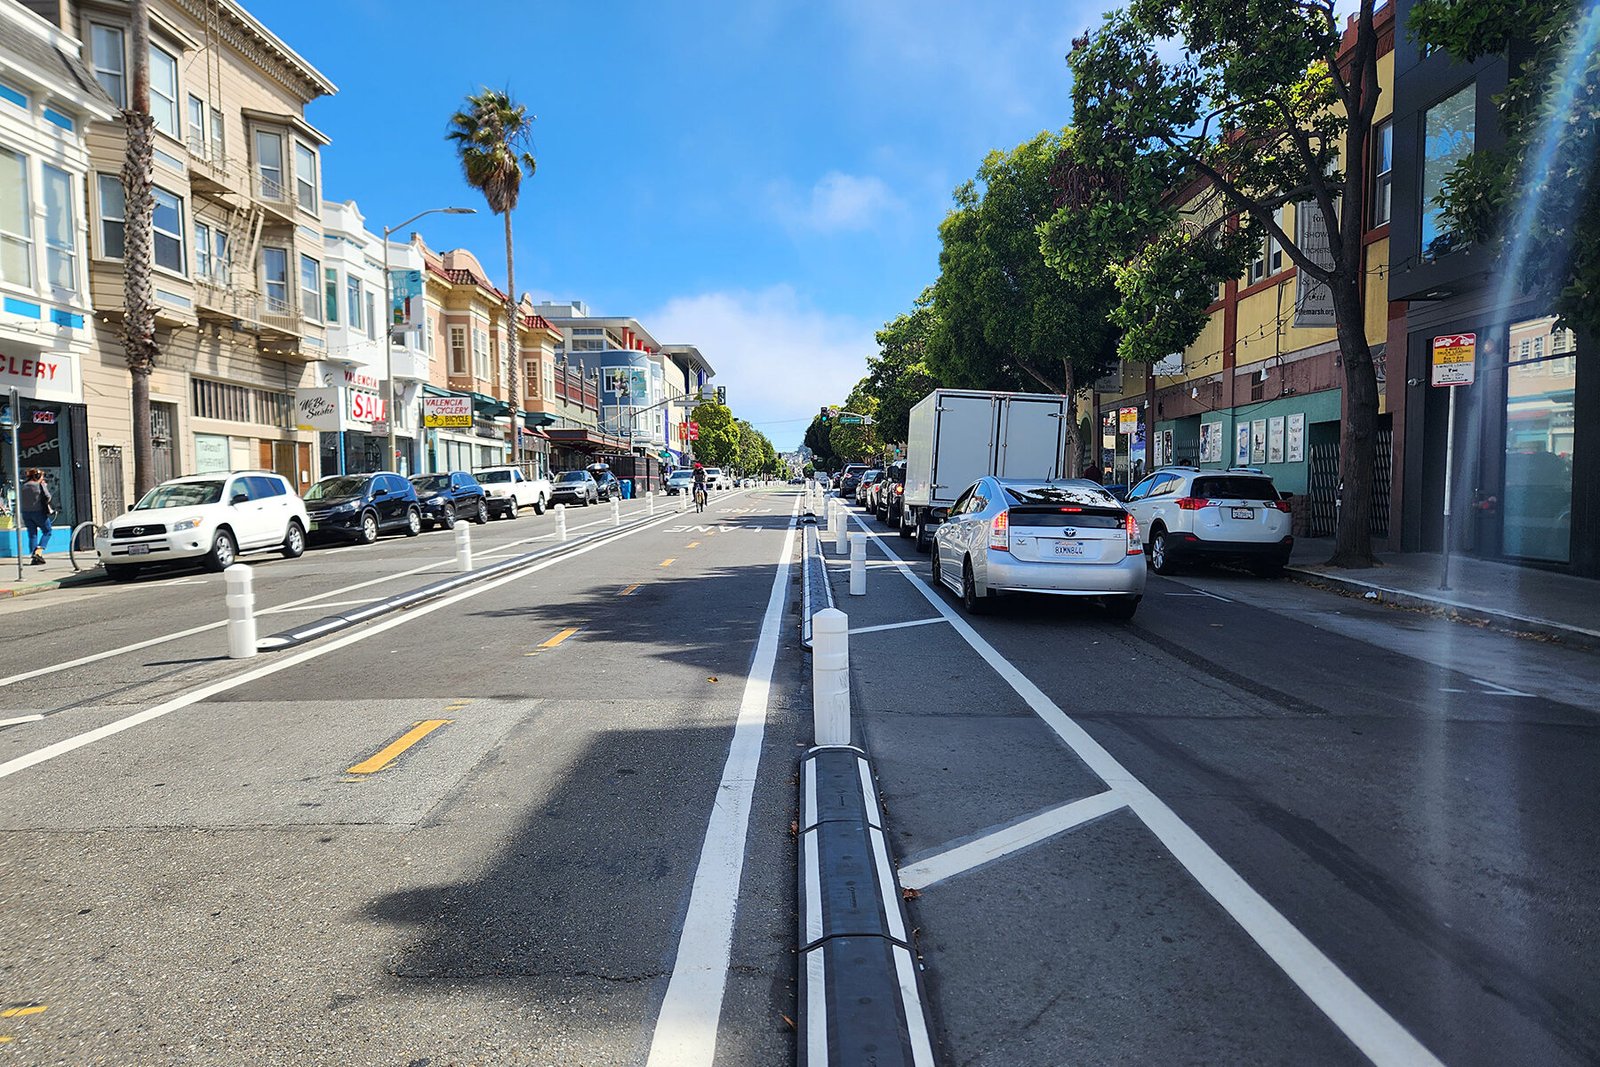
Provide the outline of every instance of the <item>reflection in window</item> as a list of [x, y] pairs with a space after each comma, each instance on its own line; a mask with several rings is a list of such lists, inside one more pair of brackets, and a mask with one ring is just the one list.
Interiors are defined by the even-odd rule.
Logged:
[[1574, 435], [1575, 359], [1559, 356], [1521, 356], [1525, 352], [1568, 352], [1574, 346], [1569, 332], [1554, 330], [1554, 316], [1512, 324], [1508, 351], [1512, 353], [1507, 372], [1503, 549], [1507, 556], [1558, 562], [1569, 562], [1571, 542], [1572, 458]]
[[1426, 111], [1424, 123], [1423, 168], [1421, 195], [1421, 249], [1424, 256], [1431, 259], [1447, 254], [1461, 246], [1463, 240], [1451, 232], [1438, 200], [1443, 191], [1445, 180], [1457, 164], [1471, 154], [1474, 148], [1476, 83], [1470, 85]]
[[1393, 125], [1391, 121], [1385, 121], [1374, 126], [1372, 137], [1373, 183], [1371, 195], [1372, 226], [1378, 226], [1390, 221], [1393, 151]]

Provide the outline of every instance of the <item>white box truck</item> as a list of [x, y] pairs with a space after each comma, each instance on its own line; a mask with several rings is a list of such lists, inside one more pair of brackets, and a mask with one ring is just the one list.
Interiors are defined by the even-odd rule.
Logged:
[[951, 389], [937, 389], [918, 402], [909, 413], [904, 500], [899, 529], [901, 536], [914, 536], [919, 551], [930, 551], [933, 528], [945, 519], [949, 508], [966, 488], [984, 476], [1046, 480], [1066, 477], [1070, 408], [1066, 396]]

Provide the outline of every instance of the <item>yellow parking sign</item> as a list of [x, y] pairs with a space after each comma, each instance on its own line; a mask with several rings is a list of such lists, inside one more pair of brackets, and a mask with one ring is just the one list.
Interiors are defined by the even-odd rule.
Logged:
[[1476, 335], [1472, 333], [1452, 335], [1444, 335], [1433, 338], [1432, 345], [1431, 386], [1449, 387], [1474, 384], [1475, 376]]

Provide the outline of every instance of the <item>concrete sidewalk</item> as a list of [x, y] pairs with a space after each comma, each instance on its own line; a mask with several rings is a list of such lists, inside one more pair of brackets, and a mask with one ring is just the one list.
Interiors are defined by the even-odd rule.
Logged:
[[75, 572], [65, 555], [46, 555], [46, 565], [34, 566], [25, 559], [22, 568], [22, 577], [18, 580], [15, 557], [0, 558], [0, 600], [54, 590], [61, 588], [108, 581], [107, 574], [91, 559], [91, 565]]
[[1439, 589], [1443, 557], [1437, 553], [1396, 553], [1381, 557], [1382, 566], [1357, 570], [1328, 567], [1326, 561], [1333, 553], [1333, 539], [1304, 539], [1297, 541], [1288, 571], [1294, 579], [1387, 603], [1433, 611], [1452, 617], [1512, 632], [1538, 634], [1585, 647], [1600, 648], [1600, 582], [1561, 573], [1455, 555], [1451, 557], [1450, 590]]

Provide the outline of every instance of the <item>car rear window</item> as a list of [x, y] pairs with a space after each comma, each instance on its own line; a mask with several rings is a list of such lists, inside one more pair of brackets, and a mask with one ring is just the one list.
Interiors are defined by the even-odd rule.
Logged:
[[498, 471], [486, 471], [477, 473], [477, 478], [480, 483], [506, 483], [512, 480], [510, 470], [500, 470]]
[[1023, 505], [1036, 504], [1050, 504], [1103, 507], [1113, 502], [1114, 498], [1103, 489], [1082, 487], [1045, 485], [1037, 486], [1014, 486], [1008, 485], [1004, 487], [1010, 503]]
[[1228, 475], [1195, 478], [1191, 495], [1203, 498], [1236, 499], [1276, 501], [1278, 495], [1270, 479], [1263, 477]]
[[561, 483], [569, 483], [582, 482], [586, 481], [589, 477], [586, 472], [580, 471], [569, 471], [558, 474], [557, 481]]

